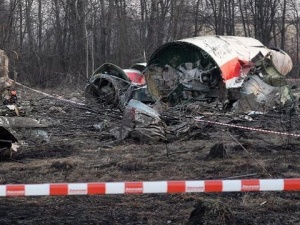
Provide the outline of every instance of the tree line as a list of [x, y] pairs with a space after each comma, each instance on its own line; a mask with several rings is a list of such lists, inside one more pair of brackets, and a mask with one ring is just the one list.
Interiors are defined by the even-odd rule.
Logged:
[[110, 62], [125, 68], [136, 62], [146, 62], [151, 53], [159, 46], [166, 42], [201, 35], [234, 35], [258, 38], [266, 46], [278, 47], [288, 52], [294, 62], [294, 75], [299, 73], [299, 34], [300, 2], [296, 0], [168, 0], [50, 0], [46, 1], [38, 0], [1, 0], [0, 5], [0, 46], [8, 55], [11, 61], [10, 71], [17, 70], [18, 78], [31, 84], [43, 86], [55, 85], [63, 81], [71, 83], [79, 82], [89, 77], [93, 70], [105, 62]]

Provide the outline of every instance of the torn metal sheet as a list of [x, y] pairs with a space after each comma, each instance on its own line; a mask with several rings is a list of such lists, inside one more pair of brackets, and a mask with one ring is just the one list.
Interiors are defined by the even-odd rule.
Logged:
[[[137, 111], [142, 114], [149, 116], [157, 120], [160, 120], [160, 116], [158, 112], [157, 112], [153, 109], [147, 105], [142, 103], [142, 102], [135, 100], [130, 100], [127, 105], [128, 108], [132, 108], [133, 110]], [[134, 118], [136, 119], [139, 117]]]
[[[265, 84], [275, 87], [283, 87], [274, 89], [274, 93], [286, 93], [281, 96], [279, 101], [284, 105], [292, 98], [286, 86], [285, 75], [292, 70], [292, 60], [285, 52], [279, 49], [268, 48], [256, 39], [243, 37], [223, 36], [205, 36], [203, 37], [195, 37], [167, 43], [158, 48], [151, 56], [144, 73], [146, 78], [147, 86], [150, 93], [155, 99], [173, 104], [177, 104], [182, 101], [188, 100], [213, 101], [218, 100], [222, 102], [231, 101], [236, 101], [242, 96], [245, 89], [248, 91], [254, 90], [247, 87], [252, 83], [247, 83], [252, 76], [260, 76], [263, 81], [259, 83], [263, 88]], [[256, 96], [255, 100], [263, 104], [262, 99]], [[276, 98], [271, 97], [263, 100], [273, 101]], [[273, 106], [274, 104], [264, 105], [267, 106]]]
[[141, 71], [144, 67], [143, 63], [134, 65], [129, 69], [122, 69], [114, 64], [106, 63], [96, 69], [90, 79], [88, 84], [85, 89], [85, 97], [88, 103], [96, 104], [95, 103], [101, 104], [105, 106], [109, 106], [111, 105], [120, 109], [123, 110], [127, 102], [131, 99], [139, 99], [145, 101], [154, 101], [149, 94], [145, 84], [146, 84], [145, 78]]
[[217, 103], [223, 106], [224, 110], [232, 109], [232, 105], [236, 101], [234, 112], [240, 112], [244, 109], [248, 111], [268, 111], [274, 107], [292, 105], [292, 96], [286, 81], [285, 77], [291, 70], [293, 65], [290, 56], [280, 49], [266, 47], [259, 41], [253, 38], [233, 36], [201, 36], [169, 42], [161, 46], [151, 55], [146, 67], [139, 65], [130, 69], [122, 69], [110, 63], [104, 64], [94, 72], [86, 88], [87, 98], [95, 100], [99, 103], [109, 103], [123, 110], [131, 98], [146, 103], [162, 102], [172, 107], [187, 102]]
[[[34, 119], [23, 117], [10, 117], [0, 116], [0, 141], [1, 143], [1, 139], [6, 141], [7, 137], [11, 137], [9, 139], [9, 141], [10, 139], [12, 144], [16, 142], [18, 142], [18, 140], [24, 140], [36, 143], [48, 142], [51, 140], [50, 139], [46, 130], [44, 129], [48, 126], [44, 124], [42, 124], [38, 121]], [[10, 146], [13, 147], [17, 147], [14, 145]]]
[[134, 69], [135, 69], [141, 72], [143, 72], [145, 69], [147, 65], [147, 63], [136, 63], [129, 68]]
[[[162, 65], [169, 64], [174, 68], [176, 68], [183, 63], [192, 63], [197, 62], [200, 58], [202, 70], [208, 70], [215, 66], [219, 68], [222, 77], [225, 83], [227, 88], [232, 88], [241, 87], [243, 75], [248, 75], [242, 73], [245, 65], [249, 64], [254, 57], [259, 53], [265, 56], [269, 55], [273, 64], [282, 75], [285, 75], [292, 70], [292, 60], [284, 51], [265, 47], [261, 42], [253, 38], [233, 36], [204, 36], [200, 37], [194, 37], [168, 43], [157, 49], [152, 55], [147, 65], [148, 66], [162, 63]], [[177, 50], [181, 51], [176, 54]], [[190, 56], [186, 55], [190, 52]]]
[[111, 63], [106, 63], [96, 69], [92, 75], [92, 79], [96, 74], [108, 74], [115, 77], [122, 79], [126, 81], [141, 85], [144, 85], [145, 83], [144, 77], [142, 73], [138, 70], [133, 68], [129, 69], [122, 69], [119, 67]]
[[142, 142], [147, 142], [147, 143], [155, 141], [164, 140], [166, 139], [166, 130], [165, 132], [166, 124], [162, 121], [158, 112], [147, 105], [139, 101], [131, 99], [128, 103], [125, 110], [122, 123], [124, 127], [130, 128], [130, 131], [128, 135], [135, 139], [138, 139]]
[[132, 83], [138, 85], [145, 85], [146, 81], [145, 83], [145, 78], [143, 74], [138, 70], [134, 69], [125, 69], [122, 71], [124, 71]]
[[[275, 87], [277, 86], [272, 86], [264, 82], [259, 76], [255, 75], [250, 77], [249, 76], [249, 80], [245, 82], [245, 83], [241, 91], [241, 93], [246, 95], [253, 94], [256, 96], [256, 100], [261, 103], [265, 103], [267, 107], [273, 107], [278, 101], [283, 105], [285, 105], [289, 100], [291, 103], [292, 99], [290, 93], [284, 89], [288, 89], [288, 87], [287, 86]], [[276, 102], [275, 99], [279, 99]]]
[[241, 91], [241, 98], [233, 104], [233, 108], [235, 111], [241, 113], [241, 112], [248, 113], [252, 111], [257, 111], [265, 113], [269, 110], [277, 106], [284, 106], [291, 105], [293, 101], [291, 93], [289, 88], [287, 85], [279, 87], [272, 86], [266, 83], [259, 77], [259, 76], [255, 75], [248, 78], [245, 82]]

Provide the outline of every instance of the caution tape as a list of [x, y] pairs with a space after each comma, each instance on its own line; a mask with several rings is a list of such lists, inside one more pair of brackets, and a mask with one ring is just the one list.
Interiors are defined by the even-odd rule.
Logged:
[[223, 123], [214, 121], [206, 120], [204, 120], [198, 117], [195, 117], [195, 121], [200, 122], [214, 124], [228, 127], [232, 127], [247, 130], [256, 131], [266, 133], [274, 134], [283, 135], [287, 136], [300, 137], [300, 134], [295, 134], [287, 132], [274, 131], [262, 129], [256, 128], [247, 127], [238, 125], [230, 124]]
[[300, 79], [285, 79], [288, 81], [292, 81], [299, 82], [300, 80]]
[[167, 194], [182, 193], [193, 193], [242, 192], [280, 191], [300, 191], [300, 178], [295, 179], [259, 179], [237, 180], [206, 180], [184, 181], [157, 181], [135, 182], [121, 182], [91, 183], [61, 183], [39, 184], [16, 184], [0, 185], [0, 197], [11, 197], [34, 196], [56, 196], [79, 195], [99, 195], [122, 194], [156, 194], [163, 193]]

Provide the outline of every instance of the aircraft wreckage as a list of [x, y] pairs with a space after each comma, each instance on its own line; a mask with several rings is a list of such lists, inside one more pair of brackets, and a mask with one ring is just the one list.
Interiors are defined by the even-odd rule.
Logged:
[[0, 50], [0, 96], [1, 100], [0, 111], [0, 155], [7, 155], [7, 152], [10, 156], [13, 152], [17, 152], [19, 147], [19, 138], [27, 135], [33, 135], [42, 131], [41, 129], [47, 126], [40, 124], [37, 120], [30, 118], [24, 117], [24, 108], [18, 104], [17, 93], [14, 87], [14, 83], [8, 76], [8, 69], [9, 61], [7, 56], [3, 50]]
[[232, 36], [200, 36], [166, 43], [157, 49], [150, 57], [147, 64], [137, 64], [128, 69], [122, 69], [113, 64], [107, 63], [101, 66], [93, 73], [85, 90], [86, 101], [116, 107], [124, 111], [124, 118], [131, 118], [134, 110], [134, 125], [130, 125], [130, 129], [134, 126], [134, 130], [144, 130], [149, 127], [156, 128], [143, 133], [148, 136], [155, 134], [159, 137], [165, 135], [163, 126], [152, 126], [162, 123], [161, 116], [165, 111], [156, 105], [167, 105], [173, 107], [188, 102], [197, 103], [201, 102], [205, 103], [218, 102], [223, 109], [235, 113], [265, 113], [277, 107], [288, 107], [293, 105], [293, 99], [285, 77], [292, 69], [293, 64], [289, 55], [280, 49], [266, 47], [259, 41], [253, 38]]
[[186, 100], [201, 101], [219, 101], [225, 105], [231, 102], [233, 108], [236, 112], [259, 111], [265, 112], [277, 105], [283, 106], [291, 103], [292, 99], [285, 78], [292, 68], [292, 60], [284, 51], [265, 47], [262, 43], [253, 38], [229, 36], [206, 36], [185, 39], [167, 43], [158, 48], [151, 56], [146, 66], [141, 64], [139, 68], [122, 69], [115, 65], [107, 63], [98, 68], [91, 77], [85, 91], [87, 99], [108, 105], [112, 104], [122, 108], [132, 99], [147, 102], [161, 101], [174, 105]]

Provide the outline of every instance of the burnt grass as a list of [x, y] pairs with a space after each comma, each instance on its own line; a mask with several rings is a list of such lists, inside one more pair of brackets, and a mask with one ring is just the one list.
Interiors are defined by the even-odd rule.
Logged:
[[[198, 124], [198, 128], [193, 130], [189, 139], [188, 134], [172, 142], [144, 143], [129, 139], [118, 141], [109, 133], [109, 129], [120, 125], [122, 114], [104, 109], [90, 110], [86, 108], [64, 103], [32, 93], [20, 99], [20, 102], [31, 99], [34, 105], [28, 116], [49, 122], [49, 126], [45, 130], [49, 133], [50, 141], [27, 139], [18, 153], [9, 158], [2, 157], [0, 167], [0, 184], [20, 184], [97, 182], [139, 181], [180, 180], [237, 179], [299, 178], [300, 138], [269, 134], [205, 124]], [[264, 224], [268, 225], [291, 224], [300, 224], [300, 195], [296, 192], [245, 192], [243, 193], [201, 193], [179, 194], [114, 195], [84, 196], [2, 198], [0, 202], [0, 224], [142, 224], [235, 224], [239, 225]], [[274, 112], [268, 115], [260, 115], [251, 121], [226, 117], [212, 115], [207, 119], [231, 121], [239, 125], [295, 133], [299, 133], [298, 128], [300, 124], [297, 112], [293, 116]], [[92, 125], [105, 121], [107, 126], [100, 131]], [[69, 94], [78, 92], [77, 99], [82, 100], [80, 91], [72, 90], [63, 97], [73, 97]]]

